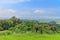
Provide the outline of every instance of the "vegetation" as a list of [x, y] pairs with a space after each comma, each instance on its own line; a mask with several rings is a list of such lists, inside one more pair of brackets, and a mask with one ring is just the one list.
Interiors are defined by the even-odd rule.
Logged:
[[35, 20], [24, 20], [17, 18], [14, 16], [8, 19], [0, 19], [0, 40], [22, 40], [20, 39], [25, 40], [59, 40], [60, 38], [59, 36], [60, 32], [60, 24], [56, 24], [58, 23], [55, 21], [46, 22], [42, 22]]
[[12, 31], [12, 33], [21, 33], [32, 32], [41, 33], [39, 34], [48, 33], [46, 34], [55, 33], [59, 33], [60, 29], [59, 31], [59, 27], [60, 25], [58, 23], [57, 25], [55, 21], [53, 21], [46, 23], [40, 22], [36, 20], [24, 20], [17, 18], [14, 16], [9, 19], [1, 19], [0, 22], [0, 31], [6, 31], [4, 30]]
[[60, 34], [53, 34], [49, 35], [47, 34], [43, 34], [31, 33], [27, 33], [29, 34], [23, 33], [25, 34], [15, 34], [9, 35], [5, 36], [7, 35], [3, 36], [0, 36], [0, 40], [60, 40]]

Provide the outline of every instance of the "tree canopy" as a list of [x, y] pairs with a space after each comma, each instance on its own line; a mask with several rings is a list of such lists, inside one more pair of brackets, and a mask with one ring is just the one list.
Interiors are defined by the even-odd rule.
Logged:
[[55, 24], [57, 23], [54, 21], [52, 21], [48, 23], [40, 23], [39, 21], [35, 20], [23, 20], [19, 18], [17, 18], [14, 16], [8, 19], [0, 19], [0, 31], [9, 30], [15, 32], [29, 32], [29, 31], [33, 32], [46, 33], [54, 33], [60, 31], [58, 30], [59, 28], [59, 24]]

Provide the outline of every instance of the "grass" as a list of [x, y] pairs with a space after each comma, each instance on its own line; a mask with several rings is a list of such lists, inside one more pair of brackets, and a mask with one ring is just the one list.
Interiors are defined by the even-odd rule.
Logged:
[[60, 24], [60, 20], [56, 19], [58, 20], [40, 20], [40, 22], [47, 23], [52, 22], [50, 21], [54, 21], [58, 24]]
[[14, 34], [8, 35], [0, 36], [0, 40], [60, 40], [60, 34], [44, 34], [32, 33], [24, 33], [22, 34]]

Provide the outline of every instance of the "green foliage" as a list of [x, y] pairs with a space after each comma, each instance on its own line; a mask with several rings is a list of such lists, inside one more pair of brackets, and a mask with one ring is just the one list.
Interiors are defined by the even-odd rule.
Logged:
[[14, 16], [9, 19], [1, 19], [0, 22], [0, 31], [9, 30], [13, 32], [20, 33], [25, 32], [25, 33], [30, 31], [33, 32], [37, 32], [42, 34], [43, 33], [59, 33], [57, 32], [60, 31], [60, 30], [57, 29], [59, 29], [60, 29], [59, 26], [60, 28], [60, 25], [58, 23], [57, 25], [55, 21], [52, 21], [48, 23], [41, 23], [43, 22], [39, 23], [41, 22], [34, 20], [22, 20], [18, 18], [17, 18]]
[[0, 36], [5, 35], [9, 35], [13, 33], [10, 31], [4, 30], [6, 31], [0, 31]]
[[3, 31], [3, 29], [4, 28], [0, 27], [0, 31]]

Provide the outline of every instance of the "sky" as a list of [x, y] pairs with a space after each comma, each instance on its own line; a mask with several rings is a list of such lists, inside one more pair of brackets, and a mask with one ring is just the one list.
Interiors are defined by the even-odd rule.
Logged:
[[60, 0], [0, 0], [0, 18], [9, 18], [13, 16], [15, 16], [19, 18], [26, 19], [60, 19]]

